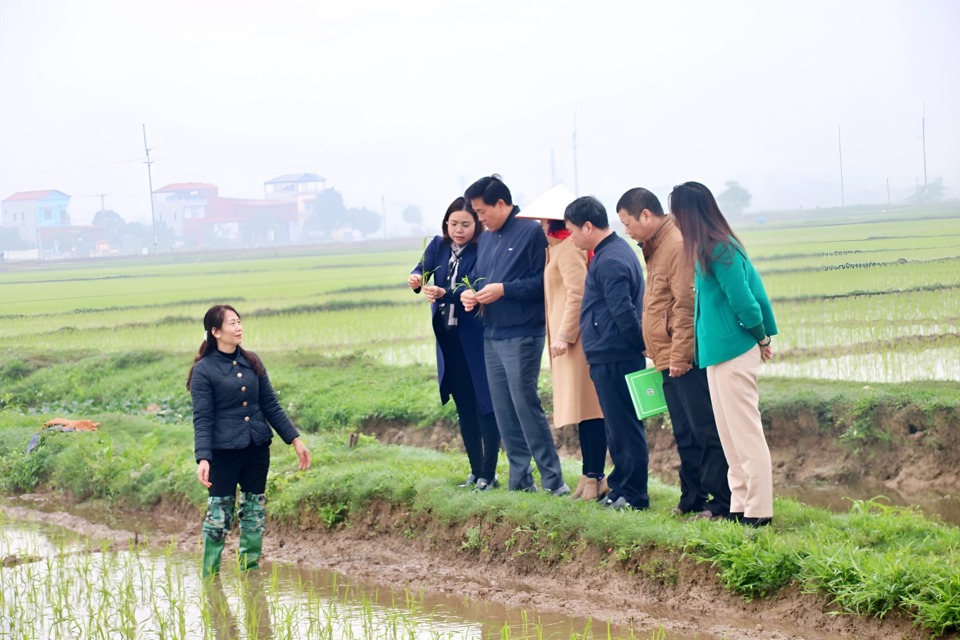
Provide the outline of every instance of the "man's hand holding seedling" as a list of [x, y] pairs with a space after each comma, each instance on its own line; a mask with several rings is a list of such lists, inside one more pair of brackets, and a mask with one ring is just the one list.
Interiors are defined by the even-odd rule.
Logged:
[[461, 296], [461, 301], [464, 305], [465, 310], [469, 312], [475, 308], [477, 304], [486, 305], [495, 302], [504, 296], [504, 287], [503, 283], [489, 283], [478, 291], [466, 290]]

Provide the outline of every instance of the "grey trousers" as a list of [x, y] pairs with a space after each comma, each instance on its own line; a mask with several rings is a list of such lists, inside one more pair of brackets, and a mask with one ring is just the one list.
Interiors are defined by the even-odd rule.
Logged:
[[484, 352], [487, 375], [494, 411], [509, 463], [510, 470], [508, 489], [513, 490], [527, 489], [535, 485], [532, 476], [531, 457], [536, 461], [544, 490], [553, 491], [564, 486], [560, 463], [553, 436], [539, 398], [537, 386], [545, 338], [541, 336], [484, 340]]

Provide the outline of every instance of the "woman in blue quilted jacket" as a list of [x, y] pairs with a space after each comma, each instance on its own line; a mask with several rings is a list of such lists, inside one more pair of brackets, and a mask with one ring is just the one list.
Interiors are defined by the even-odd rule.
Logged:
[[241, 490], [238, 515], [240, 528], [239, 558], [243, 570], [257, 569], [262, 550], [262, 539], [265, 526], [265, 488], [270, 459], [269, 450], [274, 430], [288, 444], [293, 445], [299, 459], [300, 471], [310, 468], [310, 452], [279, 403], [263, 364], [257, 355], [241, 348], [242, 326], [238, 312], [231, 305], [215, 305], [204, 316], [205, 335], [187, 379], [187, 388], [192, 394], [197, 478], [209, 490], [208, 507], [203, 525], [204, 545], [202, 571], [204, 576], [219, 573], [225, 540], [232, 526], [237, 486]]

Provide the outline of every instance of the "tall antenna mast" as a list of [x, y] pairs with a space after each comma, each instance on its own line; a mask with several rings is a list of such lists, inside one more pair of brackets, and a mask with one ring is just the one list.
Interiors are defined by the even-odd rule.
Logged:
[[158, 252], [158, 240], [156, 226], [156, 221], [152, 183], [152, 172], [151, 168], [152, 162], [150, 158], [150, 149], [147, 144], [145, 124], [143, 124], [143, 137], [146, 156], [146, 163], [148, 170], [148, 183], [150, 191], [150, 203], [154, 252], [155, 256]]

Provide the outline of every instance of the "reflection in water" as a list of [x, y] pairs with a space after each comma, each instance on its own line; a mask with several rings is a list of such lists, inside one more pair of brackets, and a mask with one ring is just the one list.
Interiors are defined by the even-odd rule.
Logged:
[[[209, 620], [204, 620], [204, 625], [207, 632], [206, 636], [219, 640], [239, 640], [243, 638], [273, 638], [274, 634], [270, 619], [270, 611], [262, 575], [258, 574], [249, 574], [236, 582], [236, 587], [232, 603], [224, 589], [223, 583], [219, 575], [203, 581], [203, 593], [209, 613]], [[237, 622], [238, 616], [241, 622]]]

